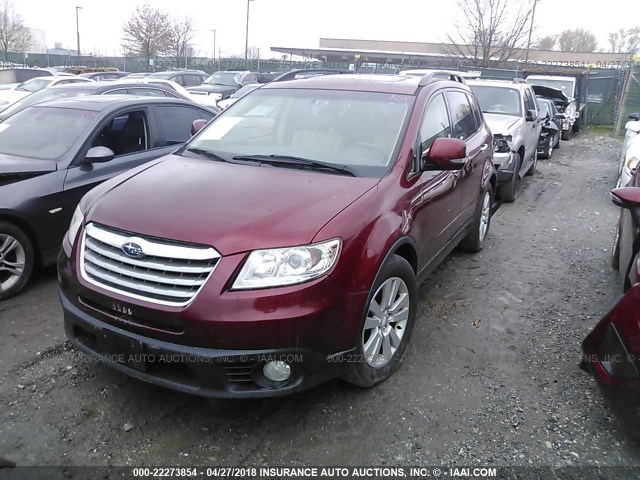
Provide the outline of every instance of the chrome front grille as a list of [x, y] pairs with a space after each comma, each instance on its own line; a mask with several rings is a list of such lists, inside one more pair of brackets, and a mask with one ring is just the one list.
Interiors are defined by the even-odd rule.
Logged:
[[[155, 239], [115, 230], [89, 223], [85, 228], [81, 249], [81, 273], [86, 280], [109, 290], [118, 292], [132, 297], [154, 302], [173, 305], [185, 305], [194, 297], [210, 276], [219, 261], [220, 255], [214, 248]], [[123, 249], [124, 244], [133, 244], [141, 249], [142, 255], [130, 256]]]

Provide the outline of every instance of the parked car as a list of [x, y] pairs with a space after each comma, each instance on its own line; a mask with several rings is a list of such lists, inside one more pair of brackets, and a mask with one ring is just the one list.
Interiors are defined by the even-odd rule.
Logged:
[[[582, 343], [583, 357], [581, 367], [593, 375], [606, 398], [616, 411], [621, 414], [626, 421], [639, 419], [637, 406], [640, 400], [640, 305], [640, 262], [640, 258], [636, 256], [630, 266], [625, 283], [626, 293], [612, 309], [595, 327]], [[612, 197], [615, 203], [622, 208], [629, 220], [633, 222], [635, 229], [633, 233], [637, 236], [637, 227], [640, 223], [640, 187], [628, 187], [612, 190]], [[624, 270], [621, 255], [620, 262], [621, 274]], [[624, 235], [631, 240], [631, 231]], [[636, 426], [633, 433], [637, 434]]]
[[131, 73], [122, 79], [125, 80], [129, 80], [140, 79], [145, 78], [151, 74], [153, 72], [138, 72], [134, 73]]
[[241, 88], [230, 96], [228, 99], [217, 101], [217, 106], [224, 110], [225, 109], [232, 105], [240, 99], [253, 91], [258, 88], [262, 86], [262, 84], [250, 84]]
[[[491, 134], [469, 88], [461, 77], [428, 75], [424, 78], [358, 74], [322, 76], [267, 84], [225, 110], [179, 150], [158, 161], [106, 183], [88, 193], [78, 206], [65, 239], [58, 265], [66, 335], [80, 350], [101, 357], [107, 365], [137, 378], [188, 393], [224, 397], [260, 397], [290, 394], [339, 376], [367, 388], [387, 379], [399, 365], [415, 323], [419, 282], [457, 246], [476, 252], [483, 247], [490, 224], [492, 199], [496, 176], [492, 161]], [[135, 351], [143, 355], [132, 361], [128, 354]]]
[[575, 76], [569, 75], [556, 76], [552, 75], [528, 75], [525, 81], [533, 85], [552, 88], [561, 91], [567, 99], [566, 106], [563, 108], [559, 106], [561, 112], [566, 116], [562, 126], [562, 140], [569, 140], [572, 133], [576, 133], [579, 131], [581, 114], [584, 110], [586, 103], [586, 79], [583, 79], [582, 84], [584, 84], [582, 93], [585, 98], [581, 99], [578, 92], [578, 80], [583, 78], [580, 74]]
[[272, 81], [280, 75], [276, 73], [265, 73], [245, 71], [220, 71], [213, 74], [206, 79], [201, 85], [188, 88], [189, 92], [195, 95], [206, 95], [211, 97], [218, 101], [226, 99], [246, 85], [265, 83]]
[[[620, 292], [625, 292], [640, 280], [640, 210], [636, 209], [633, 203], [619, 196], [636, 192], [640, 187], [640, 179], [638, 173], [635, 169], [634, 173], [626, 187], [618, 188], [611, 193], [615, 204], [621, 207], [613, 245], [611, 262], [613, 267], [618, 269], [618, 288]], [[634, 153], [640, 160], [640, 147]]]
[[4, 90], [0, 90], [0, 112], [19, 100], [32, 94], [46, 88], [58, 85], [68, 85], [82, 83], [92, 82], [92, 80], [75, 76], [68, 76], [57, 76], [36, 77], [26, 81], [18, 85], [12, 89]]
[[[633, 169], [637, 167], [637, 162], [640, 157], [637, 153], [627, 154], [632, 143], [639, 144], [636, 138], [640, 137], [640, 113], [632, 113], [628, 116], [629, 120], [625, 125], [625, 135], [619, 163], [618, 174], [618, 179], [616, 184], [616, 188], [623, 187], [627, 185], [631, 177]], [[634, 147], [634, 150], [640, 148], [640, 147]]]
[[0, 299], [6, 299], [18, 293], [27, 283], [35, 265], [48, 265], [54, 263], [59, 251], [63, 234], [67, 229], [77, 203], [86, 192], [107, 179], [175, 150], [190, 137], [192, 123], [196, 118], [212, 119], [215, 114], [212, 110], [179, 99], [104, 95], [73, 98], [57, 100], [29, 107], [13, 115], [10, 122], [3, 122], [0, 135]]
[[144, 77], [149, 80], [170, 80], [185, 88], [199, 85], [203, 83], [208, 76], [206, 72], [198, 70], [169, 70], [171, 71], [156, 72]]
[[524, 174], [530, 175], [534, 174], [537, 166], [537, 148], [542, 128], [541, 121], [534, 93], [530, 85], [519, 81], [479, 80], [468, 80], [467, 82], [475, 95], [493, 135], [494, 162], [498, 171], [498, 197], [505, 201], [512, 202], [516, 199], [519, 183]]
[[33, 78], [38, 77], [54, 75], [52, 71], [47, 69], [31, 68], [0, 68], [0, 90], [9, 89], [13, 88], [21, 83]]
[[130, 75], [130, 72], [114, 71], [109, 71], [105, 72], [88, 72], [79, 74], [79, 76], [97, 81], [113, 81], [122, 79]]
[[[162, 83], [147, 84], [135, 82], [97, 82], [90, 81], [80, 84], [56, 86], [34, 93], [0, 111], [0, 123], [20, 111], [30, 106], [56, 99], [93, 95], [130, 95], [177, 98], [193, 102], [193, 97], [187, 94], [180, 93], [173, 88]], [[220, 109], [212, 107], [217, 113]]]
[[560, 148], [561, 136], [562, 114], [559, 113], [553, 100], [543, 97], [536, 97], [537, 102], [542, 120], [541, 121], [542, 127], [538, 143], [538, 155], [542, 158], [551, 159], [554, 149]]

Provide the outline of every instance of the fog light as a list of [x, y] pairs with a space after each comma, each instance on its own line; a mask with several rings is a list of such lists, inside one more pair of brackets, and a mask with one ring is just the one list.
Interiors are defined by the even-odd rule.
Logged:
[[285, 381], [289, 378], [291, 374], [291, 370], [290, 366], [286, 363], [281, 361], [269, 361], [263, 368], [263, 372], [266, 378], [271, 381], [276, 382], [281, 382]]

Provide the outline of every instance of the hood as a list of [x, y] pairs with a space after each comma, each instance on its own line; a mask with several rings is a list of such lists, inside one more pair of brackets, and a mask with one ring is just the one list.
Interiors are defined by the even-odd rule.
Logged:
[[569, 100], [566, 96], [562, 91], [562, 90], [544, 86], [531, 85], [532, 89], [534, 90], [535, 94], [540, 96], [552, 99], [556, 103], [560, 102], [561, 103], [568, 104]]
[[46, 173], [56, 171], [57, 165], [55, 161], [45, 160], [39, 160], [15, 156], [0, 154], [0, 175], [15, 174], [31, 174]]
[[498, 114], [484, 113], [483, 115], [493, 134], [496, 135], [508, 135], [510, 130], [522, 117], [508, 115]]
[[187, 88], [188, 91], [210, 92], [213, 93], [227, 93], [231, 94], [238, 90], [238, 88], [231, 86], [226, 85], [206, 84], [201, 85]]
[[156, 164], [118, 184], [98, 198], [92, 206], [87, 220], [143, 235], [201, 244], [211, 245], [223, 255], [227, 255], [257, 249], [300, 245], [310, 243], [318, 231], [337, 214], [380, 181], [374, 178], [358, 178], [315, 172], [263, 166], [227, 164], [211, 160], [191, 158], [169, 155]]

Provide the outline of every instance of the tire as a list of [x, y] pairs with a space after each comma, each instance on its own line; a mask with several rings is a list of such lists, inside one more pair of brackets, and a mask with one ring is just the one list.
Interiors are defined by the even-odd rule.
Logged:
[[571, 131], [569, 130], [562, 130], [561, 137], [562, 140], [569, 140], [571, 135]]
[[512, 202], [516, 200], [519, 182], [519, 178], [520, 160], [519, 154], [516, 153], [515, 156], [516, 156], [514, 166], [514, 173], [509, 183], [503, 184], [498, 187], [498, 197], [502, 200], [506, 202]]
[[531, 167], [527, 170], [526, 175], [527, 176], [532, 176], [536, 173], [537, 167], [538, 157], [537, 148], [534, 153], [533, 160]]
[[561, 134], [562, 133], [558, 132], [556, 141], [554, 147], [555, 149], [559, 149], [561, 145]]
[[[417, 308], [417, 282], [415, 273], [409, 263], [403, 258], [394, 254], [387, 259], [377, 275], [366, 303], [357, 340], [357, 345], [354, 357], [356, 361], [349, 364], [343, 378], [350, 383], [365, 388], [369, 388], [389, 378], [397, 368], [404, 355], [414, 326]], [[404, 292], [408, 307], [403, 301], [396, 308], [396, 314], [389, 317], [384, 326], [373, 326], [378, 319], [374, 317], [374, 311], [380, 311], [379, 303], [383, 303], [385, 290], [393, 286], [395, 281], [398, 286], [392, 303], [398, 301], [398, 295]], [[402, 323], [392, 321], [393, 317], [406, 319]], [[397, 339], [401, 332], [400, 338], [393, 351], [393, 338]], [[390, 352], [389, 358], [385, 358], [384, 351], [388, 347]], [[393, 293], [393, 288], [385, 292]], [[372, 309], [373, 304], [377, 306]]]
[[553, 147], [553, 141], [550, 140], [549, 144], [545, 157], [547, 159], [551, 159], [551, 156], [552, 158], [554, 148]]
[[0, 300], [4, 300], [12, 297], [19, 293], [25, 286], [28, 282], [32, 274], [35, 261], [35, 253], [31, 242], [26, 234], [20, 229], [14, 225], [6, 222], [0, 221]]
[[485, 240], [490, 228], [491, 216], [491, 206], [493, 195], [493, 191], [490, 184], [480, 197], [475, 220], [473, 223], [472, 231], [465, 237], [459, 245], [459, 248], [471, 252], [478, 252], [482, 250]]
[[614, 243], [613, 243], [611, 255], [611, 266], [615, 269], [619, 269], [620, 242], [620, 222], [618, 222], [614, 239]]

